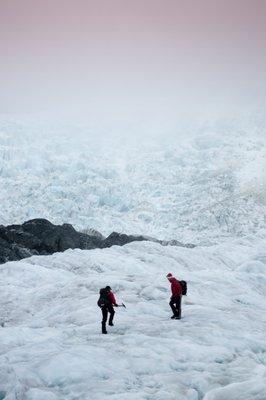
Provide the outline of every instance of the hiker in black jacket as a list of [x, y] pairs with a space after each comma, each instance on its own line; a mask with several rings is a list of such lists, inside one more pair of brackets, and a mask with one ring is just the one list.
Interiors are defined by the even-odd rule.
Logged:
[[100, 297], [97, 304], [101, 308], [102, 314], [102, 333], [107, 335], [106, 324], [108, 317], [108, 311], [110, 315], [108, 322], [109, 326], [113, 326], [113, 320], [115, 312], [113, 307], [118, 307], [115, 297], [112, 291], [110, 286], [106, 286], [105, 288], [100, 289]]

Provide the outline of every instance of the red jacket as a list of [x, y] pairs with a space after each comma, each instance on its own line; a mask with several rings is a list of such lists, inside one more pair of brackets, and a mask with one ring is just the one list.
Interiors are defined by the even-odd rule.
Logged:
[[181, 285], [177, 279], [173, 277], [172, 276], [169, 280], [170, 284], [171, 282], [171, 287], [172, 295], [174, 296], [178, 296], [182, 295], [182, 289]]
[[115, 297], [113, 293], [113, 292], [110, 291], [108, 294], [108, 298], [111, 303], [111, 304], [116, 306], [117, 305]]

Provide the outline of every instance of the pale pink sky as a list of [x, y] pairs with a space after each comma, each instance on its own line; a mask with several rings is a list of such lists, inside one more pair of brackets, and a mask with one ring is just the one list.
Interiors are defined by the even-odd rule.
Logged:
[[169, 107], [196, 107], [198, 103], [203, 107], [258, 103], [264, 100], [266, 61], [266, 0], [72, 0], [0, 0], [0, 112], [25, 111], [48, 109], [59, 105], [66, 108], [96, 105], [104, 109], [113, 103], [118, 108], [125, 104], [133, 108], [141, 108], [148, 104]]

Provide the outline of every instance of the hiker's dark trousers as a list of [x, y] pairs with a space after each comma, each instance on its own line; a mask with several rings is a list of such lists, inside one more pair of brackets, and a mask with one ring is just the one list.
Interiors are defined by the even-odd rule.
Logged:
[[102, 324], [105, 328], [106, 326], [106, 324], [108, 316], [108, 312], [110, 313], [109, 320], [109, 324], [112, 323], [114, 316], [115, 312], [113, 307], [110, 303], [110, 305], [106, 305], [101, 308], [102, 312], [103, 319], [102, 320]]
[[178, 296], [172, 296], [169, 304], [173, 312], [173, 315], [179, 318], [181, 318], [181, 302], [182, 296], [180, 295]]

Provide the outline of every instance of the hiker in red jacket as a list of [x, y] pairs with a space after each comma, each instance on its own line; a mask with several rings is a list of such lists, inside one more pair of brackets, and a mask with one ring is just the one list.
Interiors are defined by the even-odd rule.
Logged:
[[109, 326], [113, 326], [113, 320], [115, 312], [113, 307], [118, 307], [114, 294], [112, 291], [110, 286], [106, 286], [106, 287], [100, 290], [100, 297], [98, 301], [98, 305], [101, 309], [102, 313], [102, 333], [107, 335], [106, 324], [108, 316], [108, 313], [110, 313], [109, 320], [108, 322]]
[[172, 295], [169, 304], [173, 312], [173, 317], [172, 315], [171, 319], [181, 319], [181, 309], [182, 291], [182, 287], [179, 281], [170, 273], [168, 273], [167, 276], [168, 281], [171, 283], [171, 289]]

